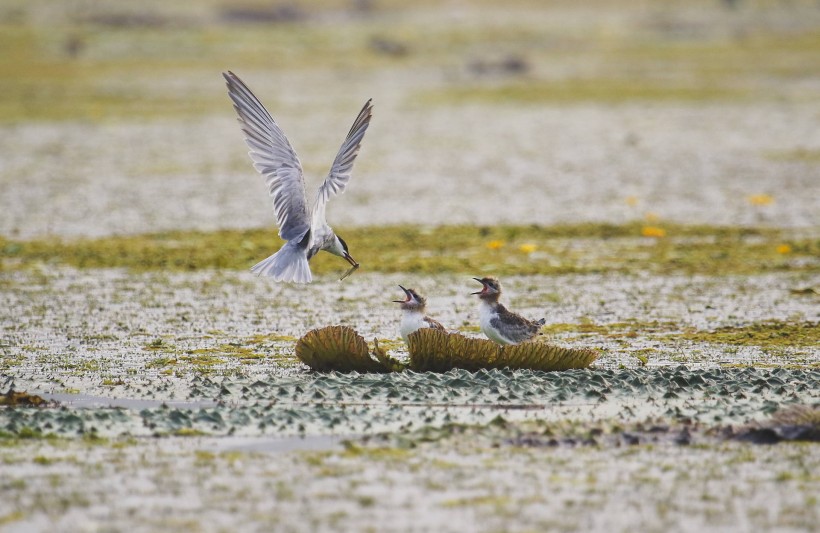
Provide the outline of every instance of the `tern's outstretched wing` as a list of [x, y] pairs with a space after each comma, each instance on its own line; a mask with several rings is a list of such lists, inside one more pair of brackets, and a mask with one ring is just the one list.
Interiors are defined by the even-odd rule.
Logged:
[[286, 240], [301, 239], [310, 228], [310, 214], [307, 209], [303, 174], [299, 159], [282, 131], [265, 108], [239, 77], [229, 71], [222, 74], [226, 80], [229, 94], [246, 137], [245, 141], [250, 149], [249, 154], [256, 168], [265, 178], [274, 206], [280, 237]]
[[317, 227], [326, 225], [324, 214], [325, 205], [330, 198], [336, 194], [343, 193], [351, 177], [352, 167], [360, 148], [361, 142], [369, 124], [372, 114], [372, 100], [368, 100], [356, 118], [332, 165], [330, 172], [318, 191], [313, 211], [314, 217], [314, 225]]

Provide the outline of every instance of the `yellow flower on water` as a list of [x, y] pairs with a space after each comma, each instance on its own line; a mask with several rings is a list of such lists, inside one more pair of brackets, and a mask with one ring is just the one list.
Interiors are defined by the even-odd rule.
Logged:
[[626, 204], [632, 207], [636, 206], [639, 202], [639, 198], [636, 196], [627, 196], [625, 199]]
[[768, 194], [755, 194], [747, 197], [747, 201], [752, 205], [763, 206], [772, 204], [774, 202], [774, 198]]
[[648, 237], [661, 238], [666, 236], [666, 232], [663, 228], [652, 226], [644, 226], [641, 232], [643, 236]]
[[776, 252], [780, 254], [788, 254], [792, 252], [792, 249], [790, 245], [786, 244], [781, 244], [776, 247]]
[[520, 251], [527, 254], [533, 253], [537, 248], [536, 244], [526, 243], [519, 246], [519, 251]]
[[503, 241], [499, 240], [494, 240], [489, 242], [488, 242], [486, 246], [490, 249], [495, 250], [502, 248], [505, 244]]

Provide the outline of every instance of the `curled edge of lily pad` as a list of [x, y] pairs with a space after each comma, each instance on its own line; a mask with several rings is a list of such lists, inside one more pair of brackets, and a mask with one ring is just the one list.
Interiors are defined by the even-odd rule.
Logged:
[[450, 333], [429, 328], [421, 329], [408, 336], [409, 363], [404, 363], [390, 356], [374, 339], [372, 353], [363, 337], [349, 326], [331, 326], [312, 330], [296, 342], [296, 356], [315, 371], [362, 372], [398, 372], [409, 369], [420, 372], [445, 372], [454, 368], [470, 370], [511, 368], [550, 371], [586, 368], [599, 357], [599, 352], [593, 349], [560, 347], [538, 340], [511, 346], [500, 346], [489, 340], [466, 337], [458, 333]]

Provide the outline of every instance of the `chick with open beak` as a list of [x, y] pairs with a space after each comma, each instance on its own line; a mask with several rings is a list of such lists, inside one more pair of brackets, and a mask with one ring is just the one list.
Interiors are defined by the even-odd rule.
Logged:
[[400, 333], [406, 344], [407, 339], [410, 334], [422, 328], [432, 328], [446, 331], [444, 327], [437, 321], [424, 314], [426, 306], [426, 298], [425, 298], [412, 289], [407, 289], [400, 285], [398, 286], [405, 292], [405, 299], [392, 301], [399, 304], [403, 312], [400, 327]]
[[501, 285], [498, 279], [493, 277], [486, 277], [482, 278], [472, 278], [483, 284], [482, 290], [472, 293], [480, 298], [479, 314], [481, 331], [490, 339], [502, 345], [516, 344], [530, 340], [539, 334], [540, 327], [546, 322], [543, 318], [538, 321], [532, 321], [508, 310], [499, 302], [501, 291]]

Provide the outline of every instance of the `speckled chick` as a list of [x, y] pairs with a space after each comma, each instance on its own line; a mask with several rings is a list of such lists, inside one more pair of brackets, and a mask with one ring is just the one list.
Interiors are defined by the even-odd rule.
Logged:
[[405, 299], [393, 301], [399, 303], [403, 312], [400, 327], [400, 333], [406, 344], [407, 339], [410, 334], [422, 328], [433, 328], [445, 331], [444, 326], [434, 319], [427, 316], [424, 313], [426, 305], [426, 298], [420, 295], [413, 289], [407, 289], [400, 285], [398, 286], [405, 292]]
[[516, 344], [527, 341], [535, 337], [545, 322], [543, 318], [538, 321], [532, 321], [508, 310], [499, 301], [501, 293], [501, 285], [498, 279], [493, 277], [473, 278], [484, 286], [481, 291], [471, 293], [479, 296], [480, 300], [479, 314], [481, 331], [490, 339], [502, 345]]

